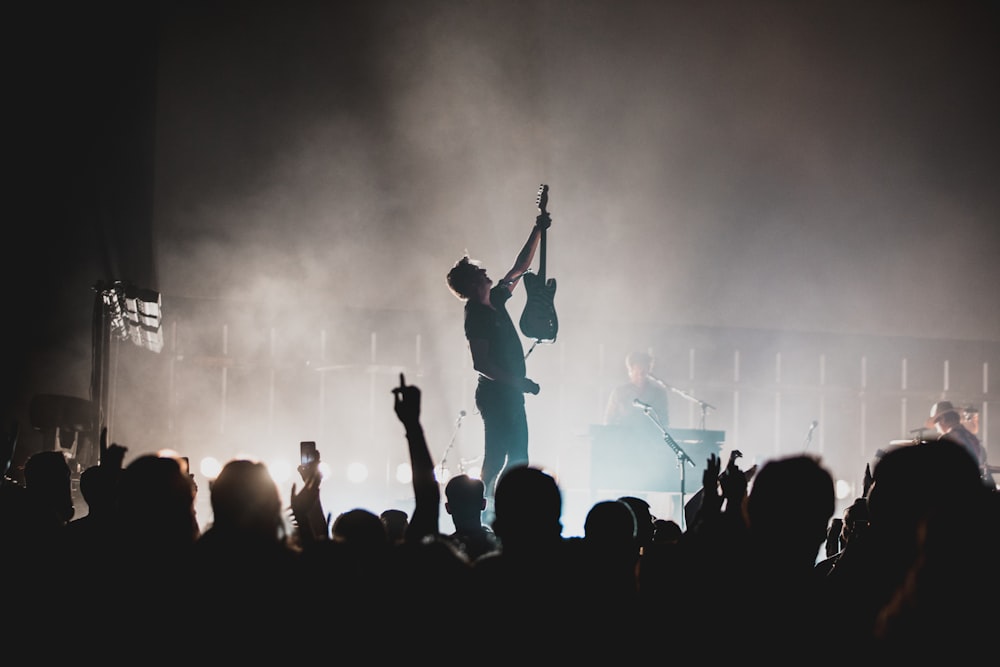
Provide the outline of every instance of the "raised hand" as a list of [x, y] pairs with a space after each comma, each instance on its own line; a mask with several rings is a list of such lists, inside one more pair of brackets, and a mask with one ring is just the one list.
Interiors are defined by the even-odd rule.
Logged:
[[418, 387], [410, 385], [406, 385], [404, 375], [401, 371], [399, 375], [399, 386], [392, 389], [394, 396], [394, 411], [401, 422], [405, 425], [415, 425], [419, 424], [421, 408], [421, 391]]
[[719, 478], [719, 482], [722, 492], [722, 496], [726, 499], [727, 505], [727, 509], [735, 509], [740, 507], [747, 493], [748, 485], [748, 478], [745, 472], [740, 469], [736, 464], [736, 459], [743, 455], [737, 450], [733, 450], [725, 471]]
[[99, 443], [99, 455], [98, 464], [102, 467], [110, 469], [121, 469], [127, 452], [127, 448], [116, 443], [108, 444], [108, 430], [106, 426], [102, 428]]
[[406, 384], [402, 371], [399, 375], [399, 385], [391, 390], [394, 396], [394, 409], [398, 417], [405, 427], [411, 466], [415, 505], [414, 511], [407, 528], [405, 538], [407, 542], [418, 542], [426, 536], [438, 533], [438, 527], [440, 496], [440, 488], [434, 476], [433, 470], [434, 466], [420, 420], [421, 402], [421, 391], [418, 387]]
[[712, 452], [708, 457], [702, 479], [703, 483], [701, 505], [699, 513], [703, 519], [720, 511], [723, 498], [719, 492], [721, 464], [720, 456]]
[[291, 501], [290, 505], [293, 520], [298, 529], [299, 537], [303, 544], [324, 540], [329, 537], [329, 528], [332, 516], [325, 515], [320, 498], [320, 485], [323, 478], [317, 462], [311, 464], [298, 466], [298, 470], [303, 480], [303, 485], [300, 492], [297, 488], [297, 484], [293, 483], [291, 490]]
[[715, 453], [711, 453], [707, 460], [702, 480], [705, 491], [715, 493], [716, 491], [721, 469], [721, 461], [719, 456]]

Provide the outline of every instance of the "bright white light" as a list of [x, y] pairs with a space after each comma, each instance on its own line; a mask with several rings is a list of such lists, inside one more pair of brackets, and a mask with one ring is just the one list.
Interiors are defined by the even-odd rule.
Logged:
[[[302, 484], [302, 478], [298, 470], [298, 463], [294, 463], [286, 459], [272, 461], [267, 464], [270, 474], [277, 484], [282, 485], [286, 483], [294, 483], [300, 487]], [[318, 464], [322, 478], [328, 478], [330, 474], [330, 465], [322, 461]]]
[[271, 476], [277, 484], [282, 485], [291, 480], [298, 481], [298, 474], [294, 467], [286, 460], [276, 460], [266, 463]]
[[214, 457], [209, 456], [202, 459], [199, 466], [199, 470], [203, 476], [213, 481], [218, 476], [222, 469], [222, 465], [220, 461]]
[[412, 482], [412, 468], [410, 464], [406, 463], [400, 463], [396, 469], [396, 478], [398, 482], [406, 484]]
[[361, 462], [353, 462], [347, 466], [347, 477], [350, 482], [355, 483], [361, 483], [367, 480], [369, 473], [367, 466]]
[[836, 498], [842, 500], [853, 495], [853, 486], [845, 480], [841, 479], [837, 479], [835, 487]]

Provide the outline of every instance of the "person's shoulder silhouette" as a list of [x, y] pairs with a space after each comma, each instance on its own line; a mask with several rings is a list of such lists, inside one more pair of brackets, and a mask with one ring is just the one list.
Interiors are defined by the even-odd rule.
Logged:
[[3, 559], [8, 602], [14, 615], [41, 618], [56, 596], [65, 594], [63, 579], [52, 574], [66, 570], [65, 536], [66, 526], [73, 516], [71, 469], [62, 451], [47, 450], [31, 454], [25, 462], [23, 470], [23, 485], [4, 482], [0, 497], [0, 524], [2, 544], [0, 555]]
[[[193, 546], [191, 562], [192, 584], [201, 589], [212, 590], [211, 603], [200, 607], [194, 617], [209, 625], [221, 618], [251, 634], [291, 631], [295, 629], [286, 614], [272, 614], [271, 610], [291, 608], [303, 602], [298, 585], [298, 551], [293, 545], [291, 530], [287, 526], [279, 490], [266, 465], [259, 461], [237, 458], [228, 461], [209, 485], [212, 521]], [[219, 648], [242, 649], [219, 637]]]
[[942, 651], [958, 660], [975, 659], [980, 652], [979, 640], [997, 626], [1000, 614], [987, 600], [992, 598], [992, 589], [985, 579], [1000, 555], [1000, 518], [997, 492], [983, 486], [977, 462], [961, 444], [942, 440], [903, 447], [886, 453], [875, 467], [869, 496], [870, 536], [880, 538], [878, 556], [893, 558], [879, 570], [883, 575], [876, 589], [880, 596], [868, 602], [877, 656], [911, 662]]
[[[595, 597], [611, 603], [631, 606], [637, 593], [637, 566], [640, 556], [636, 541], [637, 523], [634, 512], [626, 502], [619, 500], [603, 500], [593, 504], [585, 518], [583, 544], [585, 548], [585, 561], [587, 583]], [[627, 615], [634, 610], [621, 608], [621, 615]]]
[[[781, 646], [807, 647], [811, 650], [821, 650], [828, 639], [827, 617], [831, 613], [815, 570], [821, 547], [826, 541], [827, 529], [835, 508], [835, 492], [833, 476], [818, 457], [803, 454], [779, 457], [766, 461], [756, 474], [747, 498], [745, 511], [748, 531], [748, 550], [734, 568], [745, 582], [740, 594], [751, 602], [746, 621], [738, 630], [742, 644], [769, 638]], [[777, 660], [790, 659], [793, 654], [782, 651], [773, 653]]]

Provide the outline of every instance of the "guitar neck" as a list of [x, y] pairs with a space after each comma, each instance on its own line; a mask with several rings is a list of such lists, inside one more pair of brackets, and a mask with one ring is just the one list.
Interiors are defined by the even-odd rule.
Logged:
[[539, 263], [538, 276], [542, 282], [545, 280], [546, 263], [546, 229], [543, 228], [540, 232], [539, 253]]
[[[546, 227], [542, 227], [540, 231], [539, 268], [537, 275], [543, 285], [545, 281], [546, 263]], [[539, 188], [537, 200], [537, 204], [539, 215], [547, 215], [548, 191], [548, 185], [543, 183]]]

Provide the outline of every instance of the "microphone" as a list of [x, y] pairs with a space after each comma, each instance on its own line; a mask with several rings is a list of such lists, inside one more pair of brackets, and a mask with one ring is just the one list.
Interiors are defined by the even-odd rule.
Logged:
[[644, 402], [637, 398], [633, 399], [633, 406], [643, 409], [645, 411], [649, 411], [654, 409], [651, 405]]
[[805, 449], [808, 449], [811, 444], [813, 433], [818, 424], [818, 420], [813, 420], [810, 424], [807, 433], [805, 437]]

